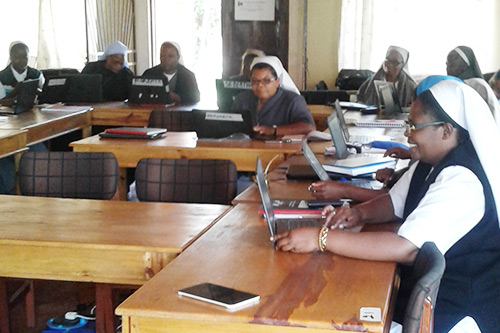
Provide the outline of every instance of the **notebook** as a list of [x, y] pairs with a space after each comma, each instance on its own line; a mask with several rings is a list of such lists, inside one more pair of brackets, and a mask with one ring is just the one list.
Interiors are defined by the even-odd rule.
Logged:
[[[312, 150], [305, 139], [302, 143], [302, 150], [303, 154], [316, 174], [320, 180], [325, 181], [333, 180], [332, 179], [327, 172]], [[351, 185], [363, 188], [374, 189], [379, 189], [383, 186], [381, 183], [375, 180], [371, 179], [356, 179], [348, 181], [344, 179], [340, 180]]]
[[402, 117], [399, 115], [404, 112], [407, 113], [409, 112], [409, 108], [402, 108], [397, 94], [395, 86], [392, 82], [388, 82], [379, 80], [374, 80], [374, 84], [376, 92], [378, 97], [379, 107], [379, 117], [389, 119]]
[[169, 103], [168, 90], [168, 78], [161, 78], [143, 77], [137, 76], [132, 78], [129, 88], [129, 92], [128, 101], [131, 104], [156, 104], [165, 105]]
[[376, 172], [380, 168], [390, 167], [394, 168], [396, 163], [396, 159], [389, 157], [385, 157], [381, 154], [371, 154], [367, 153], [357, 154], [350, 154], [347, 148], [347, 144], [343, 135], [339, 120], [336, 113], [332, 113], [327, 119], [329, 130], [332, 136], [333, 143], [335, 147], [335, 153], [338, 159], [338, 160], [328, 164], [323, 164], [324, 169], [329, 172], [339, 173], [350, 176], [357, 176], [364, 175]]
[[107, 129], [103, 132], [99, 134], [100, 137], [107, 138], [137, 139], [157, 139], [162, 137], [168, 130], [161, 128], [155, 128], [133, 127], [119, 127], [117, 128], [113, 128]]
[[231, 108], [234, 100], [235, 96], [244, 91], [251, 89], [250, 81], [242, 81], [230, 80], [216, 79], [217, 103], [218, 107], [223, 110]]
[[253, 120], [250, 111], [246, 110], [204, 110], [194, 109], [192, 112], [192, 117], [195, 131], [197, 132], [198, 138], [225, 138], [237, 133], [241, 133], [249, 137], [253, 137], [255, 133], [253, 130]]
[[0, 114], [7, 114], [16, 115], [29, 110], [33, 108], [38, 91], [39, 79], [33, 79], [19, 82], [16, 88], [17, 92], [16, 100], [15, 105], [11, 107], [3, 106], [0, 107]]
[[345, 140], [350, 143], [357, 142], [363, 144], [369, 143], [375, 141], [391, 141], [392, 139], [390, 136], [384, 135], [371, 136], [367, 135], [351, 135], [349, 131], [348, 126], [344, 117], [340, 102], [338, 100], [334, 103], [334, 107], [341, 126], [342, 131], [344, 135]]
[[41, 97], [40, 102], [52, 104], [61, 102], [64, 103], [97, 103], [103, 101], [102, 80], [102, 74], [73, 74], [71, 75], [66, 75], [50, 78], [46, 80]]
[[294, 218], [278, 219], [275, 212], [271, 199], [260, 159], [261, 158], [257, 158], [256, 167], [256, 179], [262, 203], [264, 211], [264, 216], [267, 222], [269, 230], [271, 236], [289, 230], [300, 227], [310, 226], [314, 226], [318, 227], [323, 225], [325, 222], [325, 218]]

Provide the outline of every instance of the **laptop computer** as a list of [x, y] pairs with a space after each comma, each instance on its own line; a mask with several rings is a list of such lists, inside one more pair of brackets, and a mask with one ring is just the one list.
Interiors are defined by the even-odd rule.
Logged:
[[[304, 156], [318, 177], [321, 181], [338, 180], [338, 177], [331, 177], [325, 169], [312, 150], [308, 145], [307, 140], [302, 140], [302, 151]], [[364, 188], [373, 189], [380, 189], [383, 185], [379, 182], [372, 179], [361, 178], [357, 179], [353, 179], [349, 180], [341, 179], [340, 180], [351, 185]]]
[[356, 142], [362, 144], [366, 144], [375, 141], [390, 141], [393, 139], [387, 135], [379, 135], [375, 136], [369, 135], [351, 135], [340, 104], [339, 100], [335, 100], [334, 107], [341, 126], [342, 131], [345, 139], [347, 143], [352, 143]]
[[397, 94], [395, 86], [392, 82], [388, 82], [379, 80], [374, 80], [374, 84], [376, 92], [378, 97], [379, 107], [379, 118], [392, 119], [401, 119], [405, 117], [400, 114], [409, 112], [409, 108], [402, 108]]
[[17, 92], [16, 100], [15, 105], [11, 107], [3, 106], [0, 107], [0, 114], [5, 114], [16, 115], [21, 113], [32, 109], [35, 103], [36, 98], [38, 90], [39, 79], [33, 79], [19, 82], [16, 88]]
[[244, 91], [251, 89], [250, 81], [242, 81], [230, 80], [216, 79], [217, 104], [220, 109], [231, 109], [235, 96]]
[[161, 78], [143, 77], [137, 76], [133, 77], [129, 87], [129, 91], [128, 102], [131, 104], [156, 104], [165, 105], [169, 103], [169, 98], [167, 90], [168, 88], [168, 78]]
[[368, 153], [352, 154], [349, 151], [336, 113], [332, 113], [327, 119], [329, 131], [330, 131], [335, 149], [335, 153], [338, 159], [332, 163], [324, 164], [323, 166], [328, 172], [342, 173], [351, 176], [357, 176], [364, 175], [375, 172], [380, 168], [389, 167], [394, 167], [396, 162], [395, 158], [385, 157], [381, 154], [372, 154]]
[[264, 212], [264, 216], [267, 222], [269, 230], [271, 236], [289, 230], [300, 227], [310, 226], [314, 226], [318, 227], [323, 225], [327, 221], [323, 218], [299, 218], [277, 219], [275, 215], [274, 210], [263, 170], [260, 158], [257, 158], [256, 167], [256, 180], [262, 203]]
[[211, 138], [216, 139], [221, 138], [225, 138], [237, 133], [241, 133], [247, 135], [248, 137], [252, 137], [256, 134], [253, 130], [253, 120], [250, 111], [246, 110], [204, 110], [194, 109], [192, 112], [192, 118], [195, 131], [197, 132], [198, 138]]
[[304, 90], [300, 91], [301, 95], [305, 98], [307, 105], [328, 105], [332, 103], [336, 100], [349, 101], [350, 97], [349, 92], [342, 90]]
[[64, 75], [50, 78], [46, 80], [44, 86], [40, 100], [41, 103], [50, 103], [50, 104], [62, 102], [63, 103], [94, 103], [103, 101], [102, 80], [102, 74], [72, 74], [70, 75]]

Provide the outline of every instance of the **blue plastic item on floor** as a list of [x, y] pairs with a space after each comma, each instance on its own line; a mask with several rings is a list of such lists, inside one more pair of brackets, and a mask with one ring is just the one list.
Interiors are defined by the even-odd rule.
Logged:
[[72, 325], [68, 325], [54, 324], [54, 318], [52, 318], [47, 321], [47, 329], [42, 331], [42, 333], [95, 333], [95, 324], [84, 319], [80, 318], [78, 322]]

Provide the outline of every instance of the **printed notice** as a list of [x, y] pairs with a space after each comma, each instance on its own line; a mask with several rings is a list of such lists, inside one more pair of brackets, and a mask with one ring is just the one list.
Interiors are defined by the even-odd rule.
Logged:
[[235, 21], [274, 21], [275, 17], [275, 0], [235, 0]]

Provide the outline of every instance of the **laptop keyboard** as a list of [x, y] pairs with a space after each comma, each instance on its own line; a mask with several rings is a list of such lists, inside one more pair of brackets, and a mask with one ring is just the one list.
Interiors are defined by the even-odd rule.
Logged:
[[357, 142], [362, 144], [366, 144], [375, 141], [391, 141], [391, 137], [389, 136], [378, 136], [358, 135], [349, 135], [349, 141], [352, 142]]

